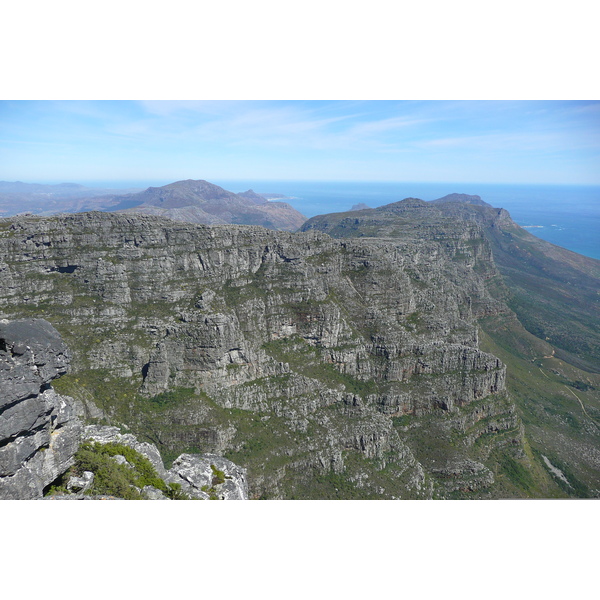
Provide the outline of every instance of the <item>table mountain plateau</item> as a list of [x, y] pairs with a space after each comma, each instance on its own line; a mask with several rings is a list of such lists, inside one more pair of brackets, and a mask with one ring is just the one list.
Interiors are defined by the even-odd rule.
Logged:
[[[71, 372], [55, 381], [55, 389], [83, 403], [88, 422], [128, 427], [139, 438], [156, 444], [167, 464], [182, 452], [218, 454], [246, 469], [250, 498], [476, 498], [596, 496], [599, 492], [597, 347], [593, 320], [597, 306], [586, 301], [597, 279], [598, 263], [542, 243], [514, 224], [506, 211], [481, 205], [406, 200], [383, 207], [316, 217], [306, 222], [301, 232], [275, 231], [252, 225], [198, 225], [131, 213], [84, 213], [44, 218], [25, 216], [0, 220], [0, 318], [44, 317], [56, 327], [73, 354]], [[162, 202], [177, 208], [177, 195], [165, 195]], [[566, 320], [552, 318], [560, 307]], [[163, 192], [151, 192], [156, 203]]]

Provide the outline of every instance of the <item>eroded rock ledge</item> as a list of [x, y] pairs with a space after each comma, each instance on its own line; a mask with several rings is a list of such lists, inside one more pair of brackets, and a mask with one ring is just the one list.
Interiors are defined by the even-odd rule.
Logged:
[[[212, 454], [195, 455], [191, 454], [182, 454], [173, 463], [171, 469], [166, 470], [159, 452], [155, 445], [147, 442], [140, 442], [133, 434], [123, 434], [118, 427], [90, 425], [85, 427], [83, 435], [84, 440], [103, 444], [116, 443], [132, 448], [144, 456], [151, 462], [159, 477], [169, 484], [177, 484], [185, 495], [193, 499], [248, 500], [248, 488], [245, 469], [220, 456]], [[146, 499], [168, 499], [159, 489], [152, 489], [148, 486], [141, 491]]]
[[70, 358], [68, 350], [53, 326], [43, 319], [25, 319], [11, 322], [0, 320], [0, 499], [34, 499], [42, 496], [44, 488], [70, 467], [78, 447], [82, 426], [68, 397], [58, 395], [50, 386], [50, 382], [67, 371]]

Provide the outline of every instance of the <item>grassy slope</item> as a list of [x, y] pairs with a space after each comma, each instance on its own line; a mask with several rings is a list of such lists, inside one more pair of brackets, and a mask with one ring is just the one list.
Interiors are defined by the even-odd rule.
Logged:
[[600, 486], [600, 376], [583, 371], [553, 355], [551, 346], [525, 331], [519, 322], [510, 315], [482, 319], [481, 345], [483, 349], [496, 355], [507, 365], [507, 386], [517, 405], [531, 453], [531, 459], [550, 475], [550, 470], [543, 459], [543, 455], [566, 476], [568, 484], [555, 477], [555, 481], [567, 495], [581, 497], [597, 496]]
[[539, 239], [512, 222], [507, 222], [498, 227], [486, 228], [486, 234], [492, 246], [495, 261], [503, 277], [508, 293], [504, 297], [519, 321], [507, 316], [482, 322], [484, 348], [500, 357], [508, 367], [508, 386], [518, 406], [535, 459], [549, 471], [545, 458], [563, 473], [568, 483], [555, 476], [554, 480], [570, 495], [585, 497], [599, 494], [600, 486], [600, 261], [582, 256]]
[[492, 247], [495, 261], [509, 290], [508, 303], [526, 329], [537, 337], [552, 344], [556, 355], [581, 369], [600, 374], [600, 261], [578, 255], [537, 238], [515, 224], [509, 224], [485, 230]]

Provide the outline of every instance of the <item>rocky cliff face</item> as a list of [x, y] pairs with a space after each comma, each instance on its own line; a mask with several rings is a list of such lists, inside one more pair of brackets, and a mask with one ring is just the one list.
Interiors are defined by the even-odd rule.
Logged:
[[51, 387], [50, 382], [66, 372], [69, 364], [69, 354], [57, 331], [44, 319], [28, 319], [10, 322], [0, 320], [0, 499], [31, 499], [41, 497], [44, 489], [72, 464], [74, 454], [78, 448], [81, 425], [75, 414], [70, 398], [59, 395]]
[[[521, 427], [505, 388], [505, 367], [496, 357], [479, 349], [477, 318], [507, 310], [488, 290], [499, 277], [479, 225], [474, 222], [431, 222], [409, 235], [337, 240], [317, 231], [293, 234], [249, 226], [197, 226], [142, 216], [87, 213], [43, 219], [24, 217], [0, 221], [0, 294], [5, 318], [41, 314], [52, 321], [73, 350], [73, 375], [63, 379], [64, 389], [84, 402], [91, 396], [114, 422], [127, 422], [135, 432], [157, 443], [166, 456], [188, 450], [220, 453], [249, 470], [250, 497], [443, 497], [458, 493], [494, 493], [494, 453], [500, 449], [522, 458]], [[419, 211], [421, 201], [406, 201], [399, 211], [414, 205]]]
[[[493, 310], [479, 320], [484, 347], [500, 357], [508, 366], [507, 384], [523, 416], [529, 451], [536, 465], [535, 477], [510, 466], [503, 473], [531, 491], [546, 477], [542, 494], [555, 493], [548, 476], [567, 493], [584, 497], [598, 497], [600, 493], [600, 465], [598, 453], [600, 427], [600, 338], [597, 325], [600, 318], [598, 291], [600, 283], [600, 261], [582, 256], [539, 239], [514, 223], [506, 210], [490, 207], [478, 197], [454, 194], [429, 203], [411, 199], [370, 210], [324, 215], [309, 220], [302, 228], [308, 231], [324, 231], [338, 238], [389, 237], [403, 241], [416, 239], [437, 241], [448, 252], [454, 252], [453, 261], [473, 257], [473, 270], [484, 278], [486, 289], [506, 307], [493, 314]], [[570, 474], [562, 481], [545, 463], [547, 453]], [[500, 277], [485, 267], [486, 263], [499, 271]], [[470, 279], [461, 275], [456, 284]]]

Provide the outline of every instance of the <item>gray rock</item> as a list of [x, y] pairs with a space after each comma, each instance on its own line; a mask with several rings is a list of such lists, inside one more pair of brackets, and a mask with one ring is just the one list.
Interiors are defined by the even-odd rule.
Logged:
[[163, 493], [163, 492], [152, 486], [145, 486], [142, 490], [142, 494], [145, 499], [152, 500], [170, 500]]
[[199, 455], [183, 454], [174, 461], [167, 478], [167, 482], [180, 484], [183, 491], [192, 497], [203, 499], [214, 497], [223, 500], [248, 500], [248, 488], [245, 469], [241, 468], [230, 461], [219, 456], [211, 454]]
[[0, 373], [2, 384], [2, 396], [0, 396], [0, 409], [4, 409], [24, 399], [38, 396], [45, 385], [55, 378], [66, 373], [70, 358], [67, 348], [55, 328], [43, 319], [25, 319], [11, 322], [0, 322], [0, 361], [4, 365]]
[[[150, 460], [160, 477], [167, 483], [180, 484], [183, 492], [192, 498], [208, 499], [212, 496], [228, 500], [248, 500], [248, 488], [245, 469], [218, 455], [208, 454], [201, 455], [183, 454], [174, 461], [171, 469], [167, 471], [158, 450], [155, 445], [147, 442], [139, 442], [134, 434], [122, 434], [119, 427], [90, 425], [85, 427], [83, 439], [103, 444], [118, 443], [132, 448]], [[150, 499], [166, 499], [160, 490], [147, 486], [142, 491], [144, 496]], [[128, 464], [123, 456], [117, 455], [114, 458], [120, 464]], [[223, 482], [215, 475], [215, 469], [224, 473]]]
[[69, 354], [57, 331], [44, 319], [28, 319], [14, 322], [0, 321], [0, 381], [2, 392], [0, 399], [0, 499], [31, 499], [41, 497], [44, 489], [70, 467], [77, 449], [81, 432], [81, 423], [76, 417], [69, 397], [59, 395], [50, 386], [50, 381], [68, 371]]
[[84, 471], [80, 477], [71, 476], [67, 483], [67, 487], [68, 491], [84, 493], [92, 486], [94, 479], [94, 473], [88, 471]]

